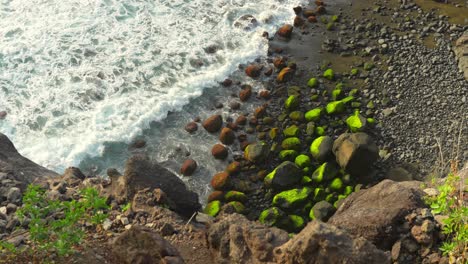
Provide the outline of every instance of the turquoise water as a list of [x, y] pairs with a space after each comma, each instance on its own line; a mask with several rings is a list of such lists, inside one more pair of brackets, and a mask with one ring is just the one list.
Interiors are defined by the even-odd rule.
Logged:
[[[124, 146], [136, 137], [144, 135], [145, 131], [160, 131], [151, 139], [146, 132], [145, 137], [157, 145], [177, 146], [172, 133], [167, 128], [186, 121], [189, 116], [182, 114], [167, 124], [166, 117], [169, 112], [203, 111], [199, 106], [190, 106], [191, 102], [198, 104], [208, 103], [199, 98], [207, 88], [213, 89], [227, 76], [235, 71], [238, 65], [266, 54], [267, 42], [261, 36], [264, 31], [273, 33], [278, 25], [293, 18], [292, 7], [298, 4], [299, 0], [260, 0], [256, 1], [222, 0], [127, 0], [123, 1], [99, 0], [0, 0], [0, 111], [7, 111], [8, 115], [5, 120], [0, 121], [0, 130], [12, 139], [22, 154], [44, 166], [59, 171], [71, 165], [91, 166], [87, 160], [92, 156], [101, 156], [99, 168], [119, 161], [129, 154]], [[155, 159], [170, 159], [170, 151], [156, 150]], [[151, 122], [164, 124], [150, 130]], [[186, 145], [194, 142], [181, 142]], [[252, 23], [251, 16], [257, 20]]]

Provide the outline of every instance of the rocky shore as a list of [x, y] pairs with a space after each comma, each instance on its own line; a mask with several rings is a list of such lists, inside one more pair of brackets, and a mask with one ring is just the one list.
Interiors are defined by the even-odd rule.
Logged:
[[[275, 36], [264, 35], [270, 40], [269, 57], [239, 66], [245, 75], [264, 84], [264, 90], [226, 78], [222, 85], [236, 94], [236, 98], [219, 106], [230, 108], [230, 117], [217, 114], [194, 120], [183, 127], [188, 134], [200, 130], [219, 136], [219, 142], [210, 149], [213, 158], [225, 163], [226, 169], [213, 175], [211, 182], [212, 191], [203, 209], [196, 193], [188, 189], [179, 177], [142, 154], [129, 159], [123, 172], [109, 168], [106, 178], [84, 175], [78, 168], [69, 168], [62, 176], [45, 169], [22, 157], [6, 137], [0, 133], [0, 237], [18, 247], [28, 247], [27, 221], [20, 222], [14, 212], [22, 206], [22, 194], [27, 184], [34, 182], [44, 187], [51, 199], [62, 201], [74, 200], [83, 187], [94, 186], [110, 205], [107, 219], [97, 227], [83, 225], [88, 241], [66, 260], [72, 263], [391, 263], [448, 263], [453, 262], [438, 249], [447, 238], [442, 232], [444, 215], [434, 215], [424, 200], [438, 195], [438, 190], [428, 186], [430, 177], [440, 178], [463, 165], [468, 155], [467, 108], [468, 85], [466, 64], [467, 24], [454, 24], [435, 10], [427, 10], [416, 1], [377, 1], [370, 6], [360, 1], [353, 3], [346, 1], [326, 2], [316, 1], [309, 5], [293, 8], [297, 18], [279, 29]], [[187, 159], [180, 168], [180, 177], [190, 177], [204, 161]], [[253, 114], [238, 110], [242, 104], [255, 105]], [[19, 255], [4, 262], [17, 263], [23, 256]], [[463, 13], [468, 7], [440, 3], [457, 8]], [[468, 166], [458, 173], [467, 178]], [[456, 263], [467, 261], [459, 257]]]

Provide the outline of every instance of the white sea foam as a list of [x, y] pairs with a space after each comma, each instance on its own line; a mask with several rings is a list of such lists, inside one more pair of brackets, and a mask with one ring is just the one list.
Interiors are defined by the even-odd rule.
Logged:
[[[104, 141], [128, 141], [142, 131], [151, 121], [164, 119], [169, 111], [179, 110], [193, 98], [201, 95], [204, 88], [214, 85], [236, 69], [238, 64], [266, 54], [267, 42], [260, 36], [263, 31], [273, 32], [279, 24], [292, 19], [292, 8], [300, 0], [40, 0], [0, 0], [0, 109], [9, 112], [6, 120], [0, 121], [0, 131], [8, 135], [15, 143], [22, 154], [47, 167], [60, 170], [69, 165], [76, 165], [87, 154], [100, 153]], [[234, 26], [242, 15], [253, 15], [259, 24], [250, 30]], [[206, 47], [216, 47], [216, 53], [206, 53]]]

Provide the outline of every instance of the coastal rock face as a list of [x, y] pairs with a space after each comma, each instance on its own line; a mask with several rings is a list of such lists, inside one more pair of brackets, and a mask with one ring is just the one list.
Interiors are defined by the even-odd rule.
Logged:
[[139, 190], [147, 188], [153, 189], [160, 188], [167, 196], [167, 197], [175, 206], [171, 209], [184, 216], [190, 216], [201, 208], [201, 206], [198, 201], [198, 197], [196, 193], [189, 191], [183, 181], [179, 179], [176, 175], [158, 164], [153, 162], [147, 158], [142, 156], [134, 156], [127, 161], [124, 176], [112, 177], [111, 192], [116, 197], [123, 196], [128, 199], [132, 199], [133, 197]]
[[18, 152], [11, 141], [10, 141], [6, 135], [0, 133], [0, 172], [11, 174], [13, 178], [21, 183], [21, 188], [25, 188], [28, 184], [32, 182], [36, 179], [59, 176], [58, 174], [41, 166], [22, 156]]
[[378, 249], [371, 243], [363, 238], [359, 238], [353, 239], [343, 231], [333, 226], [317, 221], [312, 221], [297, 235], [288, 242], [275, 250], [276, 263], [287, 264], [330, 263], [390, 263], [390, 257], [382, 251]]
[[455, 54], [458, 60], [459, 67], [461, 71], [463, 71], [465, 79], [468, 80], [468, 32], [464, 32], [466, 33], [460, 37], [456, 42], [454, 49]]
[[404, 217], [410, 212], [418, 208], [424, 208], [426, 206], [422, 198], [424, 194], [419, 188], [420, 182], [414, 181], [400, 182], [396, 182], [389, 180], [385, 180], [368, 189], [353, 193], [346, 198], [335, 214], [330, 218], [329, 223], [346, 230], [354, 237], [363, 237], [375, 244], [379, 248], [389, 250], [398, 237], [398, 228], [404, 221]]
[[273, 249], [287, 242], [289, 238], [287, 232], [276, 228], [269, 228], [257, 222], [248, 221], [244, 216], [237, 214], [232, 214], [228, 215], [224, 215], [208, 229], [208, 243], [217, 263], [274, 263]]
[[123, 263], [134, 264], [157, 263], [184, 263], [184, 262], [176, 248], [174, 247], [157, 233], [149, 228], [134, 226], [131, 229], [124, 232], [112, 242], [111, 246], [113, 254]]

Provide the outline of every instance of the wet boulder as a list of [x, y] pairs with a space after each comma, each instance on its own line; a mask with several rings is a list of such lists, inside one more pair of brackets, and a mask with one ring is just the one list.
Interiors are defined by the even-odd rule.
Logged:
[[291, 38], [293, 30], [293, 26], [289, 24], [286, 24], [279, 28], [277, 32], [278, 36], [288, 39]]
[[197, 164], [195, 160], [191, 159], [186, 159], [188, 160], [185, 160], [181, 167], [180, 173], [181, 172], [184, 176], [189, 176], [193, 174], [197, 168]]
[[245, 159], [253, 163], [256, 163], [264, 161], [268, 156], [270, 152], [270, 148], [267, 143], [263, 142], [259, 142], [257, 143], [249, 144], [246, 148], [244, 152], [244, 155]]
[[277, 167], [269, 174], [265, 177], [264, 181], [266, 185], [275, 189], [286, 189], [291, 187], [300, 182], [303, 175], [303, 170], [294, 163], [289, 161], [285, 161]]
[[206, 119], [202, 124], [202, 125], [208, 132], [213, 133], [217, 132], [221, 129], [223, 122], [221, 115], [213, 115]]

